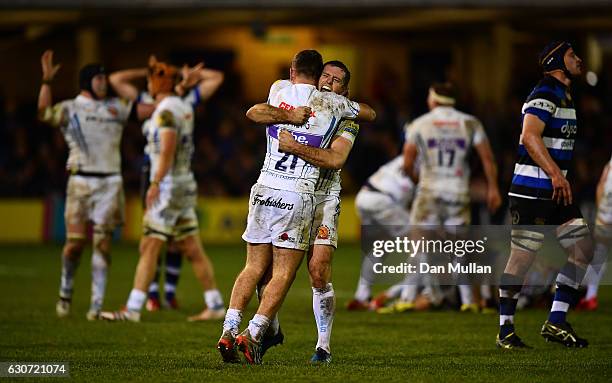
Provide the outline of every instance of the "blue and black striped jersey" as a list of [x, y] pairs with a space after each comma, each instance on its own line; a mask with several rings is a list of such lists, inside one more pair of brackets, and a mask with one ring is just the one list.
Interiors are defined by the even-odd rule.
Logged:
[[[567, 87], [552, 76], [545, 76], [537, 85], [528, 97], [522, 108], [522, 122], [526, 114], [531, 114], [536, 116], [546, 124], [542, 136], [543, 142], [552, 158], [566, 177], [572, 159], [575, 139], [577, 132], [577, 124], [575, 108]], [[551, 199], [553, 191], [551, 179], [531, 158], [523, 144], [521, 135], [518, 151], [518, 159], [515, 165], [509, 196], [533, 199]]]

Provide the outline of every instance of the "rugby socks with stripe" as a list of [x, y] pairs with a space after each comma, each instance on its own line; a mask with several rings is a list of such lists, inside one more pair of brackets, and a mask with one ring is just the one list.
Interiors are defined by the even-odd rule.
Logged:
[[508, 273], [504, 273], [501, 278], [499, 292], [499, 321], [500, 327], [499, 334], [499, 338], [502, 339], [515, 331], [514, 326], [514, 316], [515, 314], [520, 291], [523, 283], [523, 279]]
[[551, 310], [548, 319], [549, 322], [559, 324], [566, 322], [566, 316], [570, 306], [574, 304], [578, 298], [578, 289], [585, 275], [586, 270], [575, 264], [568, 261], [561, 269], [556, 279], [556, 286], [557, 286]]
[[60, 298], [67, 300], [71, 300], [73, 291], [74, 279], [75, 274], [79, 264], [78, 260], [76, 261], [62, 254], [62, 267], [59, 294]]
[[106, 259], [99, 250], [94, 249], [92, 256], [92, 264], [91, 262], [92, 272], [91, 301], [90, 308], [91, 311], [99, 311], [102, 307], [107, 283], [108, 263]]
[[182, 257], [180, 252], [176, 251], [167, 251], [165, 261], [165, 275], [164, 288], [165, 298], [166, 302], [171, 302], [175, 297], [176, 288], [179, 280], [180, 274], [180, 270], [182, 262]]
[[331, 283], [327, 283], [326, 287], [320, 288], [312, 288], [313, 294], [313, 310], [317, 326], [318, 336], [318, 341], [315, 349], [317, 348], [321, 348], [330, 353], [330, 341], [336, 303], [335, 294], [333, 287]]

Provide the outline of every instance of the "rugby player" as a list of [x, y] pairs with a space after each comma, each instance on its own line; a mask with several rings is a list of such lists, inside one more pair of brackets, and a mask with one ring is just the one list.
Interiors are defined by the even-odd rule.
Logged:
[[[290, 130], [300, 143], [310, 146], [327, 148], [331, 142], [342, 118], [373, 120], [376, 114], [369, 106], [350, 101], [344, 97], [330, 92], [320, 92], [315, 88], [323, 68], [322, 56], [312, 49], [298, 52], [292, 61], [289, 80], [277, 81], [271, 86], [268, 103], [285, 110], [288, 122], [298, 115], [311, 115], [307, 123], [300, 126], [292, 126], [287, 124], [271, 125], [267, 127], [268, 147], [260, 178], [252, 188], [247, 226], [243, 238], [247, 243], [247, 258], [245, 267], [236, 279], [218, 348], [225, 362], [239, 362], [236, 348], [244, 353], [247, 363], [261, 364], [261, 341], [292, 283], [304, 253], [310, 246], [309, 240], [315, 201], [315, 191], [320, 172], [319, 168], [295, 155], [279, 151], [278, 137], [281, 129]], [[271, 279], [263, 291], [257, 313], [243, 332], [238, 334], [243, 310], [252, 296], [256, 286], [271, 265], [272, 269]], [[310, 107], [299, 109], [301, 104]]]
[[578, 336], [566, 319], [568, 308], [576, 301], [578, 289], [593, 253], [593, 247], [588, 228], [578, 207], [574, 204], [571, 188], [566, 176], [571, 162], [577, 131], [576, 112], [569, 88], [573, 78], [582, 73], [582, 61], [567, 41], [549, 43], [540, 54], [539, 63], [543, 72], [543, 77], [531, 92], [522, 108], [522, 131], [519, 144], [517, 160], [509, 193], [513, 229], [511, 233], [511, 252], [502, 277], [499, 290], [500, 302], [500, 327], [496, 340], [496, 346], [503, 349], [528, 348], [514, 331], [514, 317], [518, 296], [524, 282], [525, 276], [544, 240], [545, 225], [556, 227], [557, 240], [568, 254], [567, 261], [556, 276], [556, 289], [551, 311], [541, 330], [541, 335], [548, 341], [558, 342], [570, 347], [587, 347], [588, 341]]
[[[358, 214], [362, 225], [370, 230], [374, 227], [382, 228], [392, 237], [398, 237], [407, 235], [410, 229], [410, 208], [414, 196], [415, 186], [411, 178], [404, 173], [404, 156], [400, 155], [382, 166], [372, 175], [368, 179], [356, 196], [355, 202]], [[350, 311], [377, 309], [387, 300], [399, 296], [404, 288], [403, 284], [395, 285], [389, 289], [375, 301], [370, 302], [372, 282], [374, 278], [372, 258], [366, 255], [362, 261], [360, 277], [354, 297], [346, 307]]]
[[107, 78], [105, 68], [99, 64], [90, 64], [83, 67], [79, 74], [80, 91], [77, 97], [53, 105], [51, 85], [60, 67], [53, 62], [53, 50], [46, 50], [41, 57], [43, 77], [38, 99], [38, 116], [41, 121], [61, 129], [69, 148], [67, 168], [70, 175], [67, 186], [65, 211], [66, 239], [62, 252], [62, 266], [59, 299], [56, 305], [56, 312], [59, 317], [66, 317], [70, 312], [74, 278], [86, 241], [88, 223], [93, 224], [92, 289], [90, 307], [86, 315], [88, 320], [98, 319], [105, 295], [113, 230], [123, 222], [124, 197], [121, 170], [120, 144], [123, 130], [132, 109], [132, 103], [127, 100], [107, 97]]
[[594, 259], [589, 266], [585, 278], [585, 283], [587, 288], [586, 295], [579, 302], [577, 306], [577, 310], [593, 311], [598, 308], [598, 302], [597, 295], [600, 281], [606, 269], [607, 254], [612, 244], [612, 172], [609, 171], [612, 165], [612, 156], [610, 160], [605, 166], [598, 184], [596, 192], [597, 216], [596, 215]]
[[[328, 148], [317, 148], [301, 144], [294, 139], [292, 134], [284, 130], [279, 135], [279, 147], [284, 152], [294, 154], [312, 164], [321, 167], [321, 172], [315, 188], [315, 211], [310, 236], [310, 245], [307, 256], [307, 264], [313, 295], [313, 311], [317, 325], [318, 339], [311, 361], [315, 363], [331, 363], [330, 341], [336, 302], [334, 289], [331, 280], [331, 268], [333, 252], [337, 246], [337, 228], [340, 211], [340, 199], [341, 183], [340, 170], [346, 161], [360, 128], [354, 121], [345, 119], [341, 121], [340, 126]], [[318, 84], [319, 91], [330, 91], [348, 98], [350, 72], [344, 63], [334, 60], [325, 63]], [[274, 107], [268, 104], [257, 104], [246, 115], [255, 122], [263, 124], [283, 123], [281, 116], [275, 119], [268, 118], [274, 113]], [[276, 315], [262, 341], [262, 350], [263, 354], [271, 346], [282, 342], [284, 338]], [[265, 288], [265, 283], [258, 285], [261, 289]]]
[[152, 56], [149, 62], [149, 73], [147, 77], [148, 92], [158, 104], [149, 122], [147, 139], [151, 161], [151, 173], [150, 184], [146, 196], [146, 209], [143, 221], [144, 231], [140, 244], [140, 256], [135, 275], [133, 288], [130, 293], [126, 308], [120, 311], [101, 313], [101, 318], [106, 320], [139, 322], [141, 309], [145, 302], [149, 285], [153, 279], [158, 258], [161, 248], [168, 239], [172, 238], [181, 253], [191, 262], [194, 272], [204, 291], [205, 311], [200, 315], [205, 319], [221, 319], [225, 314], [225, 310], [220, 292], [216, 287], [212, 264], [204, 252], [199, 237], [199, 230], [195, 208], [197, 196], [197, 186], [191, 168], [191, 159], [194, 151], [193, 138], [193, 104], [173, 94], [178, 72], [176, 67], [158, 61]]
[[[418, 185], [410, 216], [411, 231], [414, 238], [431, 235], [441, 224], [447, 232], [461, 231], [460, 227], [470, 225], [470, 213], [469, 182], [470, 178], [469, 153], [474, 147], [482, 163], [488, 186], [487, 204], [490, 211], [496, 211], [502, 203], [497, 181], [497, 168], [491, 148], [482, 125], [478, 119], [455, 109], [455, 89], [450, 83], [435, 83], [430, 87], [427, 102], [430, 112], [414, 120], [406, 129], [407, 135], [404, 147], [404, 170]], [[394, 305], [394, 311], [401, 312], [414, 309], [418, 282], [408, 282], [399, 302]], [[474, 301], [471, 285], [458, 281], [458, 286], [462, 303], [461, 311], [477, 312], [480, 307]], [[425, 282], [429, 279], [429, 275], [413, 276]], [[420, 161], [418, 172], [415, 164], [418, 154]], [[417, 254], [416, 258], [423, 258], [427, 254]]]
[[[224, 76], [221, 71], [205, 68], [202, 62], [191, 68], [185, 65], [181, 70], [182, 81], [175, 86], [175, 92], [185, 100], [191, 103], [194, 108], [211, 97], [223, 82]], [[147, 76], [148, 68], [137, 68], [113, 72], [109, 77], [110, 84], [121, 97], [149, 105], [155, 105], [155, 100], [146, 92], [140, 92], [134, 82]], [[182, 256], [174, 242], [170, 239], [167, 244], [165, 258], [165, 277], [164, 281], [165, 307], [175, 309], [179, 306], [175, 294], [179, 278], [182, 261]], [[145, 306], [148, 311], [156, 311], [160, 309], [161, 305], [159, 293], [159, 281], [161, 261], [160, 257], [154, 278], [149, 288], [147, 300]], [[141, 192], [144, 206], [145, 194], [149, 187], [150, 173], [150, 160], [148, 152], [149, 148], [145, 146], [145, 153], [141, 181]], [[142, 126], [144, 137], [148, 136], [147, 130], [150, 125], [150, 121], [145, 121]], [[189, 320], [197, 320], [200, 316], [192, 316]]]

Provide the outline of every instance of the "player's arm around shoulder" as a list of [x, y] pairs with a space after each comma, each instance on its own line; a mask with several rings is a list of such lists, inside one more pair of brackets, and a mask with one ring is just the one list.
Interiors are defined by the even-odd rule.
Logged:
[[279, 150], [293, 154], [314, 165], [322, 168], [338, 170], [342, 168], [346, 161], [351, 150], [353, 143], [351, 140], [341, 135], [336, 135], [333, 139], [329, 148], [317, 148], [298, 143], [290, 132], [286, 130], [279, 130]]
[[324, 96], [328, 97], [332, 97], [336, 99], [338, 103], [343, 106], [344, 111], [343, 118], [352, 119], [359, 121], [366, 122], [373, 122], [376, 118], [376, 111], [367, 104], [353, 101], [344, 96], [331, 93], [324, 93]]
[[257, 124], [283, 124], [302, 125], [306, 123], [310, 117], [312, 112], [311, 107], [303, 106], [290, 110], [273, 106], [266, 103], [261, 103], [253, 106], [246, 112], [246, 117]]

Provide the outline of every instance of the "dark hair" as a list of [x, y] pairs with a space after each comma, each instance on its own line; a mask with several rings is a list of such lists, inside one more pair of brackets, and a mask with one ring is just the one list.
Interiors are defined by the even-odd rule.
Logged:
[[344, 85], [347, 86], [349, 85], [351, 75], [349, 70], [347, 66], [342, 62], [337, 60], [333, 60], [326, 62], [323, 64], [323, 68], [328, 65], [330, 65], [341, 69], [344, 71], [345, 75], [343, 82]]
[[451, 98], [456, 98], [456, 93], [455, 88], [452, 83], [448, 82], [442, 83], [437, 82], [432, 84], [431, 87], [437, 95], [448, 97]]
[[321, 54], [315, 50], [303, 50], [296, 54], [292, 62], [292, 66], [297, 73], [306, 77], [313, 79], [318, 80], [322, 72], [323, 66], [323, 62]]
[[80, 89], [90, 91], [93, 95], [93, 91], [91, 86], [91, 82], [93, 78], [97, 75], [102, 74], [106, 74], [104, 66], [98, 63], [92, 63], [94, 64], [89, 64], [82, 67], [79, 73], [79, 81]]

